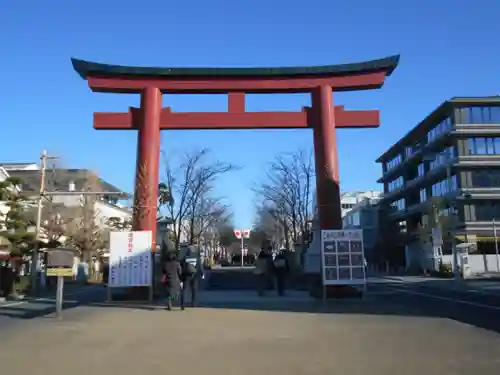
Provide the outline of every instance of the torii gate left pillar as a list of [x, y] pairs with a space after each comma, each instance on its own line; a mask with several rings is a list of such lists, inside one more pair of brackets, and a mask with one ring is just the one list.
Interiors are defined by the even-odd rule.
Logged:
[[[332, 91], [379, 89], [398, 64], [399, 56], [359, 63], [327, 66], [296, 68], [158, 68], [129, 67], [94, 63], [72, 59], [74, 68], [89, 83], [89, 87], [95, 92], [135, 93], [141, 95], [141, 106], [122, 113], [94, 113], [94, 128], [113, 130], [138, 130], [138, 148], [135, 193], [134, 230], [151, 230], [155, 242], [159, 172], [160, 130], [177, 129], [260, 129], [313, 128], [314, 138], [317, 200], [320, 229], [342, 229], [338, 164], [336, 142], [336, 128], [358, 128], [379, 126], [379, 111], [345, 111], [343, 106], [334, 106]], [[299, 112], [245, 112], [245, 93], [310, 93], [312, 97], [312, 106]], [[183, 113], [172, 112], [170, 108], [162, 108], [162, 92], [182, 94], [191, 93], [228, 94], [228, 112]]]
[[162, 108], [162, 93], [157, 87], [146, 87], [141, 92], [141, 119], [138, 134], [135, 184], [134, 199], [133, 229], [138, 231], [145, 230], [151, 230], [153, 234], [153, 251], [156, 251], [157, 208], [159, 177], [160, 132], [160, 119]]

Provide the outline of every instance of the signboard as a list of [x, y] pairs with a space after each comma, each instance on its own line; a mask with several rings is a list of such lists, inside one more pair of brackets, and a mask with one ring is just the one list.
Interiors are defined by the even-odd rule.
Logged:
[[153, 265], [152, 256], [152, 231], [131, 231], [129, 232], [110, 232], [110, 258], [109, 287], [116, 287], [152, 286], [152, 269]]
[[73, 276], [74, 256], [74, 251], [71, 249], [53, 249], [48, 251], [47, 256], [46, 277], [55, 277], [59, 276], [64, 277], [69, 277]]
[[322, 239], [321, 246], [322, 267], [323, 285], [346, 285], [365, 284], [366, 280], [364, 257], [363, 235], [362, 230], [321, 230]]
[[250, 238], [250, 230], [246, 229], [245, 229], [241, 232], [243, 232], [243, 238], [248, 239]]
[[48, 268], [46, 271], [46, 276], [49, 277], [71, 277], [75, 274], [73, 274], [73, 269], [71, 268]]

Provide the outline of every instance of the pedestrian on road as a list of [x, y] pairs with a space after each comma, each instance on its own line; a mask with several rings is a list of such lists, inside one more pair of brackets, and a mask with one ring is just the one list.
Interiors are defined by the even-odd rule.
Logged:
[[259, 297], [264, 295], [270, 281], [271, 268], [272, 262], [272, 249], [267, 249], [262, 249], [258, 255], [255, 264], [255, 273], [257, 276], [257, 289]]
[[[182, 280], [182, 286], [180, 298], [181, 307], [184, 311], [185, 305], [185, 295], [188, 288], [191, 293], [191, 307], [195, 307], [198, 302], [199, 287], [202, 279], [203, 279], [203, 268], [200, 257], [195, 254], [192, 257], [192, 251], [188, 251], [185, 257], [181, 263], [182, 273], [181, 282]], [[193, 262], [193, 257], [197, 259]]]
[[168, 252], [166, 255], [166, 260], [163, 267], [163, 271], [162, 282], [164, 286], [167, 293], [167, 304], [166, 309], [171, 310], [173, 305], [173, 301], [177, 299], [181, 290], [182, 269], [180, 263], [177, 259], [176, 253], [172, 252]]
[[273, 262], [274, 275], [276, 279], [276, 285], [277, 291], [279, 296], [284, 296], [285, 292], [287, 276], [288, 276], [290, 270], [284, 249], [282, 249], [276, 256]]
[[103, 283], [107, 285], [109, 282], [109, 269], [110, 271], [109, 261], [107, 261], [103, 264], [102, 269], [102, 275]]

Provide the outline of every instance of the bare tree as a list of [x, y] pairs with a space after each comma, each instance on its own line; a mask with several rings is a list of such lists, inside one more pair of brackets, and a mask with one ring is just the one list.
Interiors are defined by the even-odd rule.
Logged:
[[220, 202], [211, 198], [216, 179], [223, 174], [235, 169], [234, 165], [218, 161], [208, 161], [209, 149], [204, 150], [186, 153], [183, 160], [175, 168], [165, 156], [165, 172], [161, 186], [170, 194], [169, 200], [159, 201], [159, 213], [164, 215], [174, 223], [175, 248], [179, 246], [182, 233], [187, 234], [188, 241], [192, 242], [203, 234], [207, 222], [211, 222], [223, 207], [215, 203]]
[[[108, 247], [109, 235], [108, 231], [103, 229], [99, 222], [100, 218], [100, 213], [95, 204], [102, 198], [97, 194], [93, 194], [87, 195], [83, 194], [80, 199], [80, 204], [73, 208], [72, 214], [74, 218], [67, 226], [68, 243], [80, 251], [81, 258], [90, 265], [93, 256], [99, 251]], [[90, 192], [97, 193], [102, 190], [98, 176], [90, 172], [86, 172], [84, 176], [83, 192]]]
[[131, 220], [124, 219], [120, 217], [109, 217], [106, 222], [106, 226], [107, 226], [111, 229], [117, 231], [130, 231], [132, 228], [132, 220], [130, 219]]
[[[67, 226], [74, 220], [74, 210], [68, 207], [62, 202], [55, 201], [53, 195], [46, 193], [54, 193], [60, 191], [68, 191], [69, 188], [67, 179], [65, 175], [66, 169], [63, 168], [60, 159], [51, 159], [51, 165], [47, 167], [45, 182], [45, 194], [42, 201], [42, 215], [40, 224], [41, 242], [40, 247], [51, 248], [60, 246], [65, 242]], [[37, 208], [34, 203], [27, 208], [27, 212], [32, 221], [36, 223], [37, 213]]]
[[[260, 221], [266, 216], [270, 216], [274, 221], [273, 225], [275, 234], [283, 232], [281, 242], [289, 250], [291, 242], [296, 243], [304, 240], [304, 235], [307, 231], [307, 223], [311, 218], [312, 214], [313, 194], [312, 183], [313, 185], [314, 171], [312, 153], [300, 150], [290, 154], [281, 155], [275, 158], [266, 174], [267, 182], [256, 189], [256, 193], [261, 197], [263, 207], [260, 209], [260, 213], [265, 213], [264, 217], [257, 215]], [[270, 225], [264, 225], [268, 229]]]
[[196, 243], [200, 241], [202, 235], [208, 232], [215, 233], [219, 223], [227, 222], [228, 218], [232, 216], [229, 211], [228, 206], [221, 203], [220, 199], [212, 198], [208, 196], [202, 196], [197, 201], [189, 212], [189, 219], [187, 220], [187, 224], [184, 228], [188, 234], [188, 243]]

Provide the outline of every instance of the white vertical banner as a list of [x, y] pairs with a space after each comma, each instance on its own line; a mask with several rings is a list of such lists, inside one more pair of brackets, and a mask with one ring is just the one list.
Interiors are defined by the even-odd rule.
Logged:
[[152, 231], [133, 231], [129, 232], [110, 232], [110, 268], [109, 287], [152, 286], [152, 281], [152, 235]]

